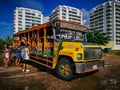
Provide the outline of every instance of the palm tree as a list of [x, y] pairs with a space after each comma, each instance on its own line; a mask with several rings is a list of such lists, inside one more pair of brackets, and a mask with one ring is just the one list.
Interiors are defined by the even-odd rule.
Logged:
[[106, 32], [106, 33], [101, 30], [95, 30], [97, 31], [93, 31], [87, 32], [87, 41], [90, 42], [97, 43], [102, 45], [106, 45], [111, 39], [112, 38], [108, 35], [111, 33]]
[[8, 35], [5, 41], [6, 41], [6, 44], [12, 44], [12, 43], [14, 40], [15, 39], [9, 36]]

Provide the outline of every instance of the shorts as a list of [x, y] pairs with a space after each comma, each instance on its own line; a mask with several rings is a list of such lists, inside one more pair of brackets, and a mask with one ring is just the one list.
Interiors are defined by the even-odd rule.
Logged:
[[5, 53], [5, 58], [9, 59], [7, 58], [9, 58], [9, 53]]
[[17, 52], [16, 57], [16, 59], [21, 59], [22, 57], [21, 56], [21, 52]]
[[28, 64], [29, 62], [29, 60], [22, 60], [22, 63]]

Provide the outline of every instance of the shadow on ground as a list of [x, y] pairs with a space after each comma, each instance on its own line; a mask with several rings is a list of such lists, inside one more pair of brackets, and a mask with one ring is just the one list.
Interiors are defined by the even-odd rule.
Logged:
[[[33, 67], [30, 68], [36, 68], [35, 69], [37, 71], [32, 71], [32, 70], [35, 70], [33, 69], [32, 69], [31, 72], [27, 74], [26, 73], [22, 73], [21, 69], [17, 69], [17, 72], [16, 70], [12, 72], [4, 73], [0, 73], [0, 90], [47, 90], [45, 89], [50, 90], [104, 90], [103, 88], [101, 89], [99, 77], [98, 79], [94, 74], [97, 72], [93, 72], [84, 74], [76, 74], [74, 79], [71, 81], [66, 81], [62, 80], [59, 78], [57, 76], [54, 70], [49, 69], [38, 64], [31, 62], [28, 63]], [[20, 75], [24, 75], [22, 77], [12, 78], [7, 78], [5, 77], [11, 76], [13, 75], [14, 76]], [[8, 69], [11, 67], [15, 68], [14, 63], [15, 65], [14, 61], [13, 61]], [[36, 74], [32, 76], [26, 76], [30, 74]], [[4, 80], [3, 78], [4, 76]], [[42, 74], [43, 73], [45, 74]]]

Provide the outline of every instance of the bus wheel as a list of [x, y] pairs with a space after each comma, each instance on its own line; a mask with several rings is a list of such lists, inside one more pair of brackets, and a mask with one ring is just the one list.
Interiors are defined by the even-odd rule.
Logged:
[[67, 58], [63, 58], [60, 60], [59, 61], [57, 65], [56, 70], [58, 77], [62, 78], [60, 79], [68, 80], [72, 80], [74, 76], [75, 72], [75, 67], [73, 63], [69, 60]]

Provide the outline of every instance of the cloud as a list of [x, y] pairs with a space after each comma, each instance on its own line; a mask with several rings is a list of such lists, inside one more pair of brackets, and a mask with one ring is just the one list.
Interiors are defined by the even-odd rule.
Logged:
[[83, 24], [88, 26], [89, 24], [89, 11], [88, 11], [84, 8], [81, 9], [81, 10], [83, 14], [83, 23], [82, 21]]
[[21, 5], [23, 7], [34, 9], [39, 10], [42, 12], [44, 11], [44, 7], [42, 3], [40, 1], [32, 0], [22, 0]]
[[89, 26], [89, 19], [83, 19], [82, 24], [88, 26]]
[[49, 22], [49, 16], [47, 16], [43, 18], [43, 23]]
[[84, 8], [81, 9], [81, 10], [83, 13], [83, 18], [89, 18], [89, 11], [88, 11]]
[[85, 19], [81, 22], [85, 25], [87, 22], [87, 20]]

